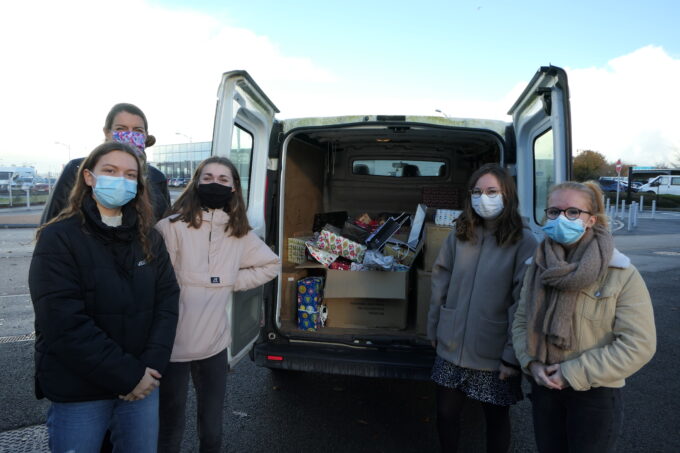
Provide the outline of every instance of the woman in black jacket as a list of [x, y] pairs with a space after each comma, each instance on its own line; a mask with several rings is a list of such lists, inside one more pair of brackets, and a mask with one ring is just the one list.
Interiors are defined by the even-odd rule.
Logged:
[[47, 421], [51, 451], [98, 452], [106, 429], [110, 429], [112, 442], [118, 451], [156, 452], [158, 424], [158, 384], [171, 353], [177, 322], [179, 289], [163, 240], [153, 228], [153, 217], [141, 161], [131, 146], [122, 143], [107, 142], [94, 149], [81, 165], [67, 208], [40, 229], [29, 272], [29, 286], [35, 312], [36, 342], [36, 397], [52, 400]]

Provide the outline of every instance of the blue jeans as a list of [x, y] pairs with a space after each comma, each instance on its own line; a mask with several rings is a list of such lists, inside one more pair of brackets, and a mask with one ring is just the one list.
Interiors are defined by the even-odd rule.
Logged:
[[157, 448], [159, 391], [155, 390], [143, 400], [128, 402], [118, 399], [68, 403], [53, 402], [48, 410], [47, 423], [50, 450], [54, 453], [99, 453], [105, 433], [110, 428], [114, 453], [130, 452], [143, 453], [155, 453]]
[[620, 389], [603, 387], [593, 388], [587, 391], [576, 391], [571, 388], [560, 390], [554, 390], [539, 386], [529, 377], [532, 389], [529, 396], [532, 406], [534, 428], [537, 447], [540, 452], [559, 453], [608, 453], [616, 451], [616, 442], [621, 430], [623, 419], [623, 403]]

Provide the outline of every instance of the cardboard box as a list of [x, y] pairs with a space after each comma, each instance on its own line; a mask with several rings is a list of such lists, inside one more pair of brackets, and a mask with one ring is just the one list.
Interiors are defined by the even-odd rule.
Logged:
[[420, 335], [427, 335], [427, 321], [431, 296], [431, 277], [432, 273], [417, 269], [417, 282], [416, 321], [416, 333]]
[[288, 271], [284, 270], [281, 274], [281, 288], [280, 319], [283, 321], [293, 320], [297, 319], [297, 281], [308, 276], [309, 272], [306, 270], [292, 270]]
[[428, 222], [425, 225], [425, 238], [423, 268], [426, 272], [431, 272], [434, 263], [439, 254], [441, 248], [445, 240], [453, 230], [453, 227], [449, 226], [443, 226]]
[[397, 299], [406, 300], [408, 296], [408, 272], [366, 271], [352, 271], [336, 270], [328, 269], [326, 276], [326, 281], [324, 291], [324, 299], [331, 299], [338, 298]]
[[[404, 299], [370, 299], [344, 298], [330, 299], [326, 298], [325, 303], [328, 310], [328, 318], [326, 322], [326, 327], [354, 328], [380, 328], [405, 329], [407, 324], [407, 310], [408, 302]], [[355, 274], [364, 272], [350, 272]]]

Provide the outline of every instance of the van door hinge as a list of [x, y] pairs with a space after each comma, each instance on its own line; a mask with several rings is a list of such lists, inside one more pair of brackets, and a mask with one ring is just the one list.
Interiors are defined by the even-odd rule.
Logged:
[[552, 89], [543, 87], [537, 89], [536, 94], [540, 96], [542, 101], [543, 109], [546, 115], [549, 116], [551, 115], [552, 103], [552, 96], [551, 98]]

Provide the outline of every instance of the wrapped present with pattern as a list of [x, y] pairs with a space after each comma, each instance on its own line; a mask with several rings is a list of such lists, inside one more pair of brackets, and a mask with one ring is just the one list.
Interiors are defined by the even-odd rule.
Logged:
[[323, 289], [323, 277], [307, 277], [297, 281], [298, 329], [309, 331], [315, 331], [323, 327], [325, 310], [322, 305], [323, 299], [322, 293]]
[[358, 262], [362, 262], [366, 251], [367, 247], [344, 237], [339, 234], [328, 229], [324, 228], [321, 232], [317, 241], [317, 247], [319, 248], [341, 256], [351, 261]]

